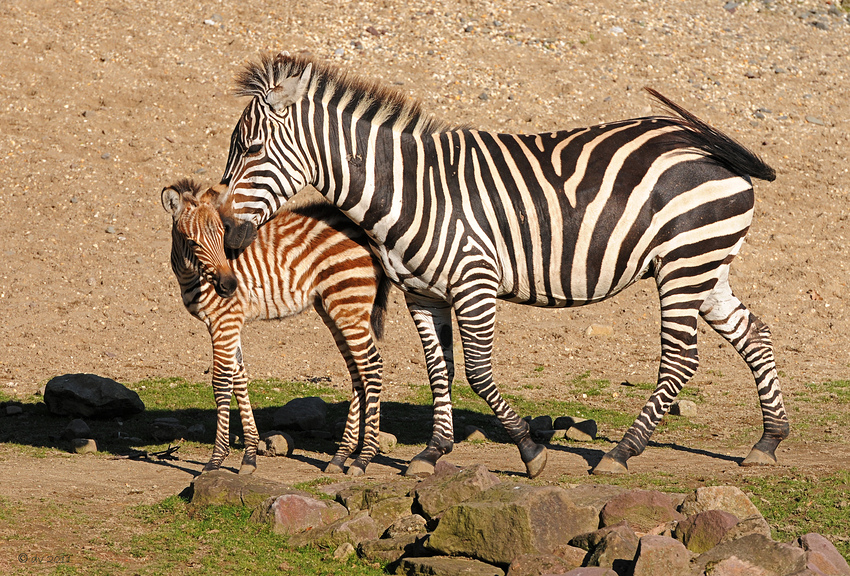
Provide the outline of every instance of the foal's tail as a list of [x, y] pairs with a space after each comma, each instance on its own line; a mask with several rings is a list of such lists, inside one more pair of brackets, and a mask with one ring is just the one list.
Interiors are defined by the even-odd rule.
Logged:
[[701, 150], [736, 174], [768, 181], [774, 181], [776, 176], [774, 169], [767, 164], [755, 153], [725, 134], [709, 125], [691, 113], [651, 88], [647, 87], [644, 89], [676, 116], [675, 122], [686, 130], [684, 138], [686, 145]]

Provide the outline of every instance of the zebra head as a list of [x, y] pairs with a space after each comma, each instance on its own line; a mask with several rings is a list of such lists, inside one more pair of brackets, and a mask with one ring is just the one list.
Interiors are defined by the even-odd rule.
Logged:
[[237, 80], [239, 87], [237, 94], [253, 98], [244, 111], [232, 134], [228, 158], [221, 184], [228, 188], [218, 208], [225, 229], [224, 242], [228, 248], [243, 249], [253, 241], [258, 227], [269, 221], [285, 202], [308, 184], [309, 171], [296, 130], [297, 104], [305, 97], [312, 71], [312, 63], [282, 55], [275, 58], [265, 55], [259, 64], [248, 66]]
[[163, 207], [173, 216], [173, 227], [172, 265], [175, 266], [175, 256], [189, 268], [193, 269], [212, 285], [219, 296], [226, 298], [233, 296], [237, 287], [237, 279], [226, 256], [223, 243], [224, 227], [216, 209], [215, 204], [223, 190], [223, 186], [219, 185], [201, 193], [200, 187], [194, 181], [182, 180], [172, 186], [164, 188], [161, 195]]

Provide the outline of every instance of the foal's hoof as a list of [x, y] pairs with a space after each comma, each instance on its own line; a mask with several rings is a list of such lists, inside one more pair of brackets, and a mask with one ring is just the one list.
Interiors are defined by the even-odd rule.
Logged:
[[252, 474], [256, 471], [257, 467], [255, 464], [243, 464], [240, 468], [238, 472], [239, 475], [248, 475]]
[[350, 465], [346, 473], [348, 476], [355, 477], [361, 476], [365, 474], [365, 470], [355, 465]]
[[767, 466], [776, 465], [777, 463], [775, 456], [754, 448], [750, 452], [748, 456], [740, 463], [740, 466], [748, 467], [755, 466]]
[[343, 467], [339, 465], [334, 462], [329, 462], [326, 466], [324, 470], [325, 474], [342, 474], [344, 471]]
[[410, 477], [424, 477], [432, 475], [434, 472], [434, 465], [427, 461], [414, 459], [410, 463], [405, 473], [405, 476]]
[[547, 462], [547, 451], [545, 447], [541, 447], [544, 448], [530, 461], [526, 463], [526, 467], [529, 478], [534, 478], [541, 474], [545, 467]]
[[598, 475], [613, 475], [628, 474], [628, 470], [627, 465], [619, 462], [613, 458], [606, 455], [601, 460], [597, 466], [591, 471], [591, 474]]

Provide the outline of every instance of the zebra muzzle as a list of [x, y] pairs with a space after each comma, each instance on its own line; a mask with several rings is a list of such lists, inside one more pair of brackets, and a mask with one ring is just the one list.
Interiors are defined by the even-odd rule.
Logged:
[[256, 237], [257, 233], [257, 226], [252, 222], [243, 220], [239, 220], [229, 215], [221, 215], [222, 223], [224, 227], [224, 245], [228, 248], [238, 250], [242, 250], [248, 247]]
[[216, 293], [223, 298], [229, 298], [233, 296], [236, 291], [238, 283], [236, 276], [231, 273], [219, 275], [213, 283]]

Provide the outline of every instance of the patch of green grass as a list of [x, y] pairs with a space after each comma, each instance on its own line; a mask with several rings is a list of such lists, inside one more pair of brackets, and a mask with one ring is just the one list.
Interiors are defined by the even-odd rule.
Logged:
[[603, 379], [591, 379], [589, 370], [571, 379], [567, 384], [574, 393], [579, 394], [585, 394], [589, 397], [601, 396], [605, 393], [605, 389], [610, 386], [610, 381]]
[[385, 574], [381, 566], [368, 564], [354, 557], [346, 561], [334, 560], [331, 553], [308, 548], [291, 549], [286, 546], [286, 537], [274, 533], [269, 525], [250, 522], [250, 510], [237, 506], [212, 506], [197, 510], [178, 497], [171, 497], [157, 505], [137, 507], [137, 516], [144, 528], [143, 533], [132, 537], [131, 556], [145, 560], [137, 574], [203, 574], [218, 575], [237, 574], [311, 576], [376, 576]]

